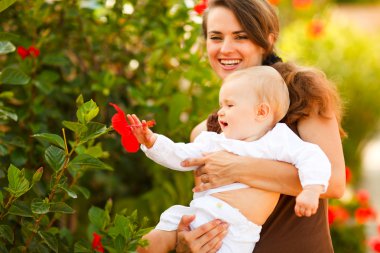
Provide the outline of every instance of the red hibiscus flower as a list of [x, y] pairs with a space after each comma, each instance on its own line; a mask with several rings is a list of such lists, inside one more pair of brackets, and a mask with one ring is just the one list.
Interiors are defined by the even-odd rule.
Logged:
[[[122, 138], [122, 144], [126, 151], [129, 152], [134, 153], [138, 151], [139, 149], [139, 145], [138, 141], [131, 131], [131, 125], [129, 125], [126, 119], [126, 117], [124, 113], [116, 104], [110, 103], [116, 110], [118, 112], [112, 117], [111, 122], [112, 120], [112, 125], [116, 132], [120, 134]], [[151, 120], [146, 122], [147, 126], [151, 127], [155, 125], [155, 120]]]
[[99, 252], [104, 253], [104, 249], [101, 241], [101, 236], [94, 232], [93, 234], [92, 249], [94, 249], [94, 250]]
[[207, 4], [208, 0], [201, 0], [201, 2], [194, 6], [194, 10], [200, 15], [202, 15], [205, 10], [207, 9], [208, 3]]

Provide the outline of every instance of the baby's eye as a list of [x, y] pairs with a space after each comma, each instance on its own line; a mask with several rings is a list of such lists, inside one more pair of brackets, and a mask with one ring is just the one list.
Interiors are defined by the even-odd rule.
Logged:
[[226, 105], [229, 107], [233, 107], [235, 105], [231, 104]]

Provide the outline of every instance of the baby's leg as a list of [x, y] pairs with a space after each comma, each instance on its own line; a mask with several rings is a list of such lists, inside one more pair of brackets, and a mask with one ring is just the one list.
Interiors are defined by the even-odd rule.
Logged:
[[146, 235], [142, 238], [148, 240], [149, 244], [146, 248], [142, 248], [140, 247], [136, 250], [140, 253], [165, 253], [170, 252], [170, 251], [175, 249], [176, 239], [176, 231], [164, 231], [155, 229], [151, 231]]

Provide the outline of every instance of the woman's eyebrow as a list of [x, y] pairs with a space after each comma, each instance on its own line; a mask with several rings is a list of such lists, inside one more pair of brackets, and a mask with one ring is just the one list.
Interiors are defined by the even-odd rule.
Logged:
[[[218, 31], [212, 31], [208, 32], [208, 34], [222, 34], [222, 32]], [[236, 31], [232, 32], [232, 34], [236, 34], [245, 33], [246, 35], [246, 32], [242, 30], [240, 31]]]

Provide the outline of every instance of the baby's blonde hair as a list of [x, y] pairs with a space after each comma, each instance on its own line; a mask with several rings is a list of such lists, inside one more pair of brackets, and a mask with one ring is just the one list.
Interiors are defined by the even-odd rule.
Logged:
[[278, 72], [273, 68], [269, 66], [254, 66], [233, 72], [224, 79], [224, 82], [233, 82], [239, 79], [243, 79], [242, 81], [250, 85], [253, 89], [253, 93], [257, 98], [258, 103], [268, 103], [270, 107], [273, 112], [275, 122], [279, 122], [286, 114], [288, 110], [290, 102], [289, 96], [289, 92], [286, 84], [279, 72]]

